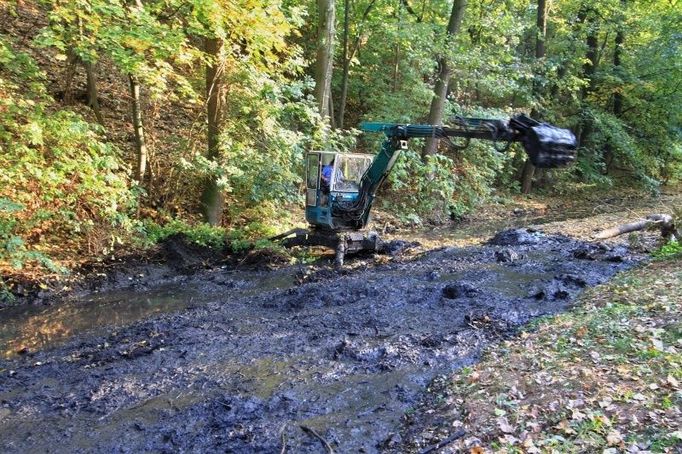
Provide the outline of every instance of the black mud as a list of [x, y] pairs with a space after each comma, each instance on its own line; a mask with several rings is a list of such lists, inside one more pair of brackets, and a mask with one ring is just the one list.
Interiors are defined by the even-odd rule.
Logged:
[[[535, 317], [566, 310], [583, 288], [601, 283], [636, 261], [628, 252], [526, 230], [499, 234], [486, 246], [433, 250], [411, 261], [345, 271], [284, 269], [279, 271], [242, 273], [216, 268], [184, 276], [171, 285], [173, 297], [191, 301], [179, 312], [144, 316], [144, 320], [113, 331], [109, 329], [78, 335], [51, 349], [32, 351], [0, 361], [0, 452], [116, 452], [167, 451], [282, 452], [324, 452], [324, 447], [313, 431], [339, 452], [375, 452], [399, 446], [401, 422], [434, 377], [476, 361], [482, 348], [514, 333], [517, 328]], [[159, 291], [141, 286], [138, 293]]]

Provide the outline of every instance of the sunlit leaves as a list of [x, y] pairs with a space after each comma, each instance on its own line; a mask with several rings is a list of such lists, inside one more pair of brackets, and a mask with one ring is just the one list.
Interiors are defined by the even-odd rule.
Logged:
[[45, 266], [53, 266], [47, 257], [37, 251], [51, 244], [64, 244], [58, 238], [66, 231], [71, 235], [86, 234], [97, 226], [101, 233], [116, 224], [120, 227], [134, 203], [116, 148], [104, 142], [98, 129], [90, 125], [77, 115], [67, 111], [48, 112], [52, 105], [43, 83], [44, 76], [27, 54], [15, 51], [5, 39], [0, 37], [0, 166], [3, 170], [0, 174], [0, 261], [10, 261], [13, 266], [20, 267], [27, 261], [36, 261]]

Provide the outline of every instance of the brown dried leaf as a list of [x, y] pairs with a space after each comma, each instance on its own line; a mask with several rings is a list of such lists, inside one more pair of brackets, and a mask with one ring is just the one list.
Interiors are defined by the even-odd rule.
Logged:
[[623, 441], [623, 439], [621, 433], [616, 430], [612, 430], [607, 434], [606, 439], [607, 442], [609, 446], [616, 446], [620, 445]]

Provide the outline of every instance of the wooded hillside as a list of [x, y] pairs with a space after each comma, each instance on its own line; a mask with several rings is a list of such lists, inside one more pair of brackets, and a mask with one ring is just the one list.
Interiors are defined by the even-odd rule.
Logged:
[[[682, 108], [681, 9], [675, 0], [486, 0], [482, 2], [406, 0], [235, 0], [100, 0], [46, 1], [0, 1], [0, 263], [15, 267], [38, 262], [50, 267], [64, 255], [109, 253], [132, 241], [148, 244], [171, 232], [197, 226], [200, 221], [256, 236], [276, 232], [294, 206], [302, 205], [303, 152], [313, 149], [351, 150], [356, 146], [357, 126], [363, 120], [441, 124], [458, 115], [503, 118], [522, 110], [539, 119], [573, 129], [580, 141], [578, 160], [570, 169], [551, 173], [534, 170], [519, 147], [500, 155], [491, 143], [473, 143], [465, 150], [456, 152], [438, 143], [413, 141], [391, 175], [382, 207], [405, 219], [443, 220], [460, 217], [494, 195], [543, 190], [566, 192], [581, 187], [598, 189], [624, 181], [648, 191], [682, 179]], [[359, 150], [376, 152], [376, 139], [359, 139]], [[212, 226], [195, 227], [198, 237], [212, 238]]]

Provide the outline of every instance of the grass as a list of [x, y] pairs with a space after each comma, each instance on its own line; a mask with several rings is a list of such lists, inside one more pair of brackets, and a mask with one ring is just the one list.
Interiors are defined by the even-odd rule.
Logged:
[[675, 254], [622, 274], [609, 283], [586, 291], [581, 298], [579, 308], [567, 313], [537, 321], [517, 337], [489, 350], [481, 362], [441, 381], [434, 389], [444, 402], [437, 404], [432, 400], [420, 411], [433, 415], [430, 420], [439, 422], [424, 427], [411, 441], [411, 448], [417, 450], [435, 440], [445, 438], [452, 427], [463, 427], [468, 435], [450, 447], [456, 450], [479, 452], [623, 452], [627, 451], [678, 452], [682, 447], [682, 329], [682, 269], [679, 255]]

